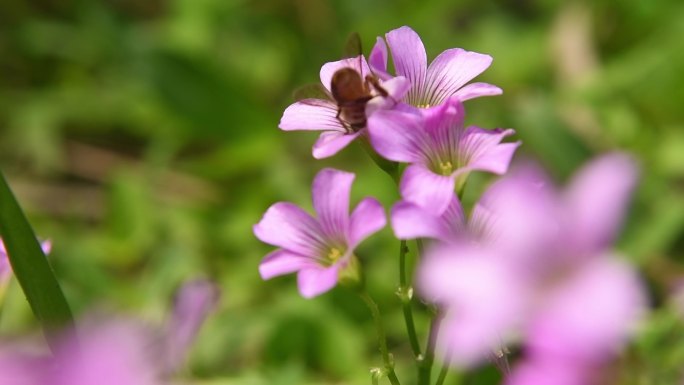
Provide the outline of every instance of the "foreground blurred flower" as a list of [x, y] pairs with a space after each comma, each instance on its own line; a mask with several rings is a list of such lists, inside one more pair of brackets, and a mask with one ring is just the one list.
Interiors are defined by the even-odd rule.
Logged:
[[[410, 82], [411, 86], [404, 100], [410, 105], [423, 108], [440, 105], [453, 96], [462, 101], [483, 96], [499, 95], [503, 91], [498, 87], [485, 83], [476, 83], [466, 84], [489, 67], [492, 61], [491, 56], [456, 48], [446, 50], [436, 57], [428, 68], [426, 51], [418, 34], [409, 27], [405, 26], [388, 32], [385, 36], [390, 50], [397, 75], [404, 77]], [[378, 37], [377, 42], [369, 57], [370, 66], [382, 80], [389, 80], [393, 77], [387, 73], [388, 54], [387, 46], [382, 38]]]
[[72, 331], [64, 335], [52, 358], [23, 353], [18, 350], [0, 350], [0, 383], [16, 385], [122, 385], [156, 385], [167, 384], [166, 378], [177, 369], [183, 354], [177, 348], [187, 349], [195, 338], [197, 330], [208, 314], [217, 305], [218, 291], [214, 284], [203, 280], [196, 280], [185, 285], [179, 290], [178, 297], [166, 335], [162, 335], [136, 321], [120, 319], [93, 319], [81, 324], [77, 332]]
[[611, 358], [624, 343], [646, 307], [644, 289], [634, 269], [610, 251], [636, 179], [636, 172], [632, 160], [625, 155], [613, 154], [601, 158], [586, 166], [574, 179], [563, 193], [555, 192], [547, 177], [534, 167], [518, 170], [492, 186], [482, 204], [493, 216], [487, 225], [496, 236], [495, 241], [476, 244], [461, 242], [438, 248], [428, 253], [418, 273], [418, 284], [421, 295], [428, 300], [440, 304], [446, 314], [439, 342], [442, 353], [447, 352], [455, 364], [465, 366], [476, 363], [497, 347], [497, 341], [515, 336], [522, 338], [525, 349], [524, 364], [515, 369], [510, 384], [532, 384], [532, 378], [541, 378], [551, 369], [571, 371], [581, 384], [606, 360]]
[[[370, 85], [366, 97], [355, 92], [350, 92], [355, 96], [350, 100], [346, 101], [340, 100], [336, 101], [331, 94], [331, 81], [338, 70], [345, 68], [354, 68], [361, 76], [359, 86], [365, 88], [364, 79], [371, 73], [364, 56], [323, 64], [320, 73], [321, 82], [325, 89], [319, 98], [313, 97], [302, 99], [289, 106], [283, 113], [279, 126], [283, 131], [304, 130], [323, 131], [318, 140], [313, 147], [313, 157], [319, 159], [329, 157], [335, 154], [345, 147], [355, 139], [365, 133], [365, 120], [359, 127], [344, 121], [345, 115], [340, 113], [340, 102], [362, 105], [362, 110], [366, 117], [379, 108], [390, 108], [394, 105], [394, 101], [401, 100], [409, 86], [408, 81], [402, 77], [394, 78], [385, 82], [381, 81], [380, 86], [388, 93], [387, 97], [380, 95]], [[354, 87], [348, 84], [339, 87]], [[357, 92], [364, 93], [362, 89]]]
[[383, 110], [376, 112], [369, 120], [368, 126], [371, 143], [378, 153], [389, 160], [409, 163], [401, 179], [400, 189], [403, 199], [429, 209], [436, 213], [442, 213], [447, 207], [456, 189], [461, 189], [470, 171], [478, 170], [501, 174], [506, 172], [512, 157], [520, 142], [510, 143], [500, 143], [504, 138], [515, 133], [513, 129], [505, 129], [487, 130], [473, 126], [463, 128], [464, 112], [461, 102], [456, 98], [451, 98], [444, 104], [433, 109], [428, 113], [417, 113]]
[[267, 210], [260, 222], [255, 225], [253, 230], [257, 238], [264, 242], [281, 248], [267, 255], [258, 267], [263, 280], [286, 274], [298, 272], [298, 288], [303, 297], [310, 298], [326, 292], [336, 285], [340, 276], [353, 277], [357, 274], [354, 253], [355, 247], [368, 236], [383, 228], [386, 223], [384, 209], [378, 201], [369, 197], [362, 200], [350, 215], [349, 210], [349, 200], [354, 174], [333, 169], [324, 169], [315, 176], [312, 188], [313, 206], [318, 218], [314, 218], [294, 204], [285, 202], [276, 203]]

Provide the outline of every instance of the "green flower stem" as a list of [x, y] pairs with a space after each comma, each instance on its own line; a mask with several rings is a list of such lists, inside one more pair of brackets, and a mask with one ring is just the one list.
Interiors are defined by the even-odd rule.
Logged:
[[401, 385], [394, 370], [394, 363], [387, 347], [387, 342], [386, 335], [379, 309], [376, 303], [368, 294], [365, 290], [359, 291], [359, 295], [366, 304], [370, 310], [376, 326], [378, 338], [379, 347], [382, 357], [386, 374], [392, 385]]
[[405, 239], [400, 241], [399, 262], [399, 278], [400, 284], [397, 293], [400, 298], [402, 305], [402, 309], [410, 342], [411, 348], [415, 357], [419, 364], [422, 360], [422, 354], [415, 327], [411, 304], [413, 293], [413, 289], [408, 283], [406, 271], [406, 256], [408, 249]]
[[431, 323], [424, 359], [419, 369], [419, 385], [429, 385], [430, 383], [432, 368], [434, 361], [434, 357], [437, 338], [440, 328], [442, 318], [440, 314], [435, 314]]
[[447, 373], [449, 373], [449, 361], [451, 361], [451, 357], [448, 351], [444, 357], [444, 363], [442, 363], [442, 368], [439, 372], [439, 374], [437, 377], [437, 382], [435, 382], [435, 385], [441, 385], [444, 383], [444, 379], [446, 378]]
[[441, 385], [443, 384], [447, 374], [449, 370], [448, 360], [449, 361], [448, 355], [445, 359], [445, 363], [443, 364], [439, 374], [436, 382], [435, 385]]

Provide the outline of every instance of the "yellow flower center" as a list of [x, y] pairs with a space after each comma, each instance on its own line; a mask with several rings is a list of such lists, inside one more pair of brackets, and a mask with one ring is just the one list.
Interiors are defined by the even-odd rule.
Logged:
[[341, 251], [339, 249], [335, 248], [331, 248], [331, 249], [327, 256], [328, 260], [333, 263], [337, 261], [342, 255]]
[[451, 174], [453, 170], [453, 166], [451, 162], [449, 161], [445, 161], [447, 162], [441, 162], [439, 163], [439, 167], [441, 174], [447, 176]]
[[431, 107], [431, 105], [429, 104], [419, 104], [415, 107], [422, 108], [426, 109]]

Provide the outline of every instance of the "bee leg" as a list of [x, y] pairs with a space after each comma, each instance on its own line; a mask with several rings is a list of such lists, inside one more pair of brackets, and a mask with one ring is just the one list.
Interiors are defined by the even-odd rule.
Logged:
[[381, 86], [377, 78], [371, 75], [367, 75], [365, 80], [366, 84], [367, 87], [372, 86], [373, 89], [381, 96], [387, 98], [389, 98], [393, 103], [395, 105], [399, 102], [391, 96], [386, 89]]
[[347, 134], [348, 133], [352, 133], [353, 131], [351, 127], [341, 118], [341, 112], [342, 112], [341, 108], [338, 108], [337, 113], [335, 117], [341, 124], [344, 128]]
[[375, 77], [371, 75], [366, 75], [365, 82], [366, 87], [369, 89], [372, 87], [380, 96], [384, 97], [388, 97], [389, 93], [380, 85], [376, 77]]

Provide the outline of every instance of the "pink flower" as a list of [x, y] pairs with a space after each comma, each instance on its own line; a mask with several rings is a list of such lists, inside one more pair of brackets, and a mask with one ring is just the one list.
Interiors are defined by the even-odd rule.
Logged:
[[371, 143], [378, 153], [389, 160], [409, 163], [402, 177], [400, 188], [403, 199], [423, 207], [430, 207], [432, 212], [441, 213], [447, 208], [456, 188], [462, 186], [471, 171], [478, 170], [501, 174], [506, 172], [511, 159], [520, 142], [510, 143], [500, 143], [504, 138], [515, 133], [512, 129], [485, 130], [474, 126], [463, 128], [464, 112], [461, 102], [456, 98], [451, 98], [447, 102], [424, 113], [419, 113], [384, 110], [378, 111], [369, 118], [368, 127]]
[[127, 384], [132, 385], [162, 385], [162, 363], [158, 362], [163, 353], [156, 341], [149, 337], [155, 334], [141, 325], [134, 322], [119, 320], [110, 320], [103, 323], [99, 322], [88, 325], [81, 325], [77, 335], [73, 334], [67, 335], [55, 354], [53, 364], [54, 370], [47, 370], [45, 377], [50, 379], [47, 383], [55, 385], [90, 385], [94, 384], [109, 385]]
[[312, 189], [313, 203], [317, 218], [313, 217], [294, 204], [283, 202], [276, 203], [268, 209], [259, 223], [254, 226], [254, 233], [261, 241], [281, 248], [266, 256], [258, 268], [263, 280], [286, 274], [298, 272], [298, 285], [301, 295], [306, 298], [314, 297], [328, 291], [337, 284], [339, 276], [353, 261], [353, 253], [356, 246], [367, 237], [386, 226], [386, 217], [381, 204], [372, 198], [364, 198], [349, 216], [349, 197], [355, 174], [332, 169], [324, 169], [318, 173], [314, 180]]
[[[411, 85], [404, 101], [413, 106], [424, 108], [441, 105], [453, 96], [462, 101], [483, 96], [499, 95], [503, 92], [500, 88], [486, 83], [476, 83], [466, 84], [490, 66], [492, 59], [489, 55], [466, 51], [460, 48], [448, 49], [436, 57], [428, 67], [425, 48], [420, 38], [411, 28], [405, 26], [388, 32], [385, 36], [390, 50], [397, 75], [405, 77]], [[369, 61], [372, 69], [381, 78], [385, 80], [393, 79], [387, 71], [388, 54], [387, 46], [382, 38], [378, 37], [377, 42], [369, 57]]]
[[[359, 129], [353, 128], [343, 122], [338, 116], [339, 109], [337, 103], [330, 97], [326, 99], [306, 99], [296, 102], [288, 107], [284, 112], [278, 127], [284, 131], [303, 130], [323, 131], [313, 147], [313, 157], [319, 159], [329, 157], [335, 154], [345, 147], [355, 139], [365, 133], [365, 127]], [[387, 98], [374, 94], [374, 98], [368, 101], [366, 111], [366, 116], [370, 116], [375, 109], [393, 107], [395, 101], [401, 100], [409, 86], [408, 81], [401, 76], [387, 81], [381, 81], [381, 87], [385, 89], [389, 95]], [[346, 67], [354, 68], [360, 73], [363, 80], [371, 73], [365, 58], [361, 56], [323, 64], [320, 73], [321, 82], [330, 96], [332, 78], [336, 71]], [[357, 68], [360, 61], [362, 68]]]
[[579, 379], [588, 378], [607, 359], [613, 356], [626, 341], [646, 307], [644, 288], [634, 269], [610, 250], [636, 180], [636, 172], [632, 159], [620, 154], [612, 154], [594, 161], [580, 171], [563, 192], [557, 192], [544, 174], [534, 167], [519, 169], [493, 185], [480, 202], [490, 215], [486, 223], [492, 241], [476, 243], [457, 242], [431, 250], [420, 266], [417, 279], [419, 291], [423, 297], [441, 305], [446, 313], [440, 347], [443, 354], [448, 351], [456, 365], [467, 366], [482, 360], [498, 341], [510, 341], [515, 335], [522, 340], [525, 350], [525, 363], [514, 370], [511, 384], [532, 384], [551, 369], [570, 371]]
[[196, 336], [197, 330], [208, 314], [217, 305], [217, 287], [208, 281], [198, 280], [184, 285], [178, 292], [176, 304], [165, 335], [134, 320], [106, 318], [91, 319], [81, 324], [77, 332], [72, 331], [63, 335], [54, 352], [53, 357], [45, 357], [23, 352], [16, 348], [0, 350], [0, 383], [22, 385], [122, 385], [157, 385], [168, 384], [166, 377], [176, 371], [186, 351]]

